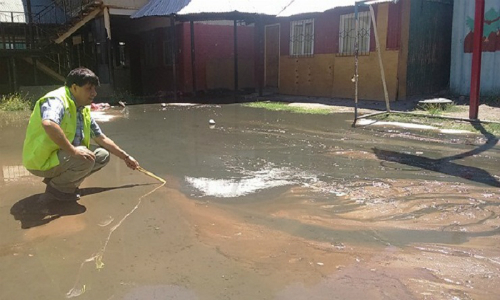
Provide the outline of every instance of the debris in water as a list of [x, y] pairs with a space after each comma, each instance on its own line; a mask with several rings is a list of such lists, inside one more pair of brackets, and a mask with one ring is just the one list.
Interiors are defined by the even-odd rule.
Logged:
[[210, 125], [214, 125], [215, 123], [216, 122], [212, 119], [210, 119], [209, 122]]
[[77, 297], [83, 294], [86, 290], [86, 286], [84, 284], [83, 287], [80, 289], [73, 288], [66, 294], [66, 298], [70, 298]]

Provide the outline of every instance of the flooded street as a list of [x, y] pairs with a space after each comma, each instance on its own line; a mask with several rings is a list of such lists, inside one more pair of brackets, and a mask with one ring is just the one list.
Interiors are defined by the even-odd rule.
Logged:
[[78, 202], [40, 204], [37, 200], [46, 187], [39, 178], [30, 175], [21, 166], [22, 145], [27, 121], [11, 122], [0, 126], [0, 162], [3, 171], [0, 183], [0, 299], [283, 299], [416, 299], [500, 299], [500, 145], [497, 138], [487, 133], [463, 135], [370, 126], [351, 127], [353, 117], [350, 113], [319, 115], [269, 111], [240, 105], [169, 105], [163, 109], [159, 104], [114, 108], [97, 117], [104, 132], [138, 160], [142, 167], [167, 181], [164, 186], [152, 178], [128, 168], [114, 156], [107, 167], [88, 178], [82, 185], [83, 198]]

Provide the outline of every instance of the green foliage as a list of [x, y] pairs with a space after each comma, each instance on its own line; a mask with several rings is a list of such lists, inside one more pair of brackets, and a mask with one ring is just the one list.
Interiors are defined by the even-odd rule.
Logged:
[[13, 94], [11, 94], [2, 96], [0, 99], [0, 110], [5, 111], [26, 111], [31, 109], [31, 101], [26, 97], [24, 97], [17, 93]]
[[331, 113], [330, 109], [307, 108], [291, 106], [287, 103], [277, 102], [254, 102], [250, 103], [244, 104], [244, 106], [256, 108], [263, 108], [268, 110], [277, 111], [285, 111], [297, 113], [316, 114], [320, 114], [325, 115]]
[[448, 111], [453, 111], [457, 110], [455, 104], [451, 103], [452, 104], [446, 103], [423, 103], [425, 104], [420, 104], [418, 108], [421, 110], [426, 111], [431, 115], [437, 116], [442, 115], [443, 112]]

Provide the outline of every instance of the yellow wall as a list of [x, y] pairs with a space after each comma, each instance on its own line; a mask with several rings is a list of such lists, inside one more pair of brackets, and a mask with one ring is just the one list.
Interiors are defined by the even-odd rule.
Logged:
[[[354, 56], [338, 56], [334, 54], [319, 54], [312, 57], [300, 58], [285, 56], [280, 56], [280, 82], [279, 91], [283, 94], [325, 97], [354, 98], [354, 85], [351, 80], [354, 74]], [[380, 45], [382, 52], [382, 59], [386, 76], [389, 99], [392, 101], [396, 99], [398, 84], [398, 69], [399, 51], [386, 51], [386, 45], [388, 18], [388, 4], [380, 4], [378, 8], [377, 21]], [[384, 92], [380, 72], [377, 52], [370, 52], [370, 55], [359, 56], [359, 99], [384, 100]]]

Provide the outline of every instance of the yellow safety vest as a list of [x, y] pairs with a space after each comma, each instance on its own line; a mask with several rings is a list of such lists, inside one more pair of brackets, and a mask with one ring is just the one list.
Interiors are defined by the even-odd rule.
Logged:
[[[68, 87], [63, 87], [48, 93], [37, 101], [29, 121], [23, 148], [23, 165], [30, 170], [37, 170], [46, 171], [60, 164], [57, 154], [60, 147], [52, 141], [45, 131], [42, 125], [41, 106], [48, 98], [57, 98], [63, 101], [65, 112], [60, 125], [67, 139], [72, 142], [76, 134], [77, 110], [75, 103], [71, 98], [71, 95]], [[84, 107], [82, 111], [84, 124], [83, 125], [84, 136], [82, 144], [88, 148], [90, 141], [90, 128], [91, 120], [89, 107]]]

